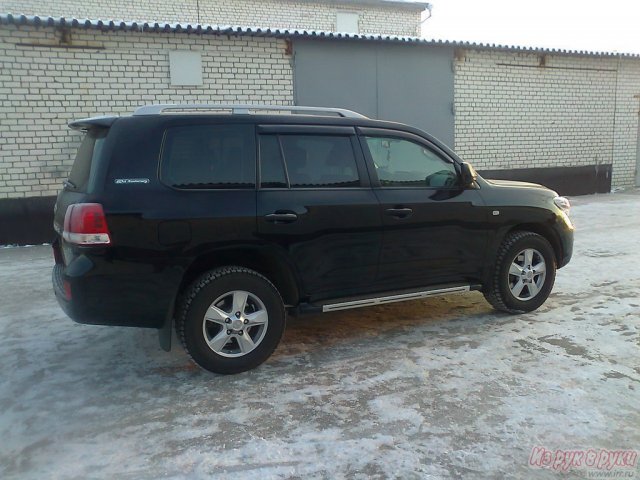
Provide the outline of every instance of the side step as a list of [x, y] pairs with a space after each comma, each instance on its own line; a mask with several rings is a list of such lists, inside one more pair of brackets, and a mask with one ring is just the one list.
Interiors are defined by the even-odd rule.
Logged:
[[353, 297], [349, 299], [342, 299], [340, 301], [331, 300], [327, 301], [336, 303], [324, 303], [320, 305], [312, 305], [324, 312], [329, 312], [371, 306], [412, 300], [445, 294], [466, 292], [480, 289], [481, 285], [450, 285], [448, 286], [441, 286], [428, 289], [413, 290], [382, 294], [382, 296], [370, 297]]

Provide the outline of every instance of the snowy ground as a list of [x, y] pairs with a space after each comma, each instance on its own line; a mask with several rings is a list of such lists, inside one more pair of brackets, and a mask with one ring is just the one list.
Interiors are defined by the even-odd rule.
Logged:
[[242, 375], [220, 377], [195, 369], [178, 345], [169, 355], [158, 348], [156, 331], [79, 325], [66, 318], [55, 302], [50, 285], [51, 254], [49, 247], [0, 249], [0, 478], [312, 478], [576, 478], [585, 472], [562, 474], [527, 466], [532, 446], [567, 449], [606, 448], [640, 449], [640, 191], [632, 193], [574, 198], [572, 216], [577, 227], [574, 260], [560, 272], [550, 300], [536, 313], [514, 316], [496, 314], [478, 292], [291, 320], [280, 348], [264, 366]]

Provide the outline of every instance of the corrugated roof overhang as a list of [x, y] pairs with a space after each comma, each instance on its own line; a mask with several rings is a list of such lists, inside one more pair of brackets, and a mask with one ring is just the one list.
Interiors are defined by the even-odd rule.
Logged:
[[[429, 6], [428, 2], [404, 0], [322, 0], [322, 3], [334, 3], [342, 6], [349, 5], [362, 5], [385, 6], [390, 6], [394, 8], [403, 8], [423, 11]], [[316, 2], [319, 0], [302, 0], [303, 2], [310, 3]]]
[[449, 46], [459, 48], [504, 50], [527, 53], [557, 54], [608, 57], [629, 57], [640, 58], [640, 54], [541, 48], [431, 39], [417, 37], [376, 34], [354, 34], [307, 30], [233, 26], [208, 25], [185, 23], [173, 23], [86, 19], [31, 16], [8, 14], [0, 14], [0, 25], [23, 25], [41, 27], [92, 29], [103, 31], [122, 31], [160, 33], [181, 33], [201, 35], [219, 35], [269, 37], [293, 39], [300, 38], [382, 42], [395, 43], [416, 44], [428, 46]]

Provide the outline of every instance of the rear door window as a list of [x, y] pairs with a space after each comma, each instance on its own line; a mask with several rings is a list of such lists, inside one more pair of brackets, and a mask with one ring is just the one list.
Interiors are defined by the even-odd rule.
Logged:
[[237, 189], [254, 188], [256, 175], [254, 127], [249, 125], [205, 125], [172, 126], [166, 130], [162, 154], [160, 177], [163, 183], [176, 188], [187, 189]]
[[360, 185], [356, 161], [350, 136], [318, 135], [300, 135], [288, 134], [280, 135], [280, 139], [290, 185], [291, 188], [345, 187], [356, 187]]
[[352, 187], [361, 186], [351, 137], [335, 135], [265, 134], [260, 137], [261, 188], [319, 188]]

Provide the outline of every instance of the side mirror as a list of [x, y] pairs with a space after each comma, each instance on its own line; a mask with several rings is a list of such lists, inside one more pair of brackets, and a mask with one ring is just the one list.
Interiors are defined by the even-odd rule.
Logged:
[[477, 178], [477, 173], [472, 165], [464, 161], [461, 165], [461, 182], [463, 187], [471, 187]]

